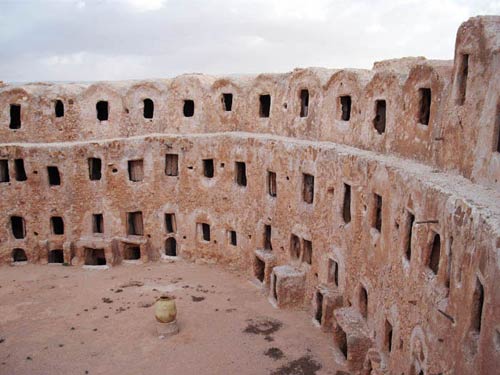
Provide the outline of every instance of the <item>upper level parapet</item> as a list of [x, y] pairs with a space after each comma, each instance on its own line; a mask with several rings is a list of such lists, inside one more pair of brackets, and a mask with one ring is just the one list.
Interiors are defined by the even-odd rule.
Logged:
[[308, 68], [295, 70], [289, 73], [217, 77], [199, 74], [183, 75], [170, 79], [136, 81], [56, 84], [38, 83], [19, 85], [10, 84], [0, 85], [0, 130], [1, 144], [42, 143], [73, 141], [92, 141], [157, 133], [176, 134], [242, 131], [339, 143], [359, 148], [416, 160], [441, 170], [457, 172], [476, 183], [500, 187], [500, 70], [500, 17], [474, 17], [461, 25], [457, 34], [454, 61], [427, 60], [422, 57], [382, 61], [374, 64], [373, 70]]

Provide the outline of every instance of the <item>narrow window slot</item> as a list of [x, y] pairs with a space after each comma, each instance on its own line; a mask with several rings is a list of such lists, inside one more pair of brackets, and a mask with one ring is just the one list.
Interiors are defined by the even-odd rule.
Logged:
[[153, 119], [154, 115], [154, 103], [151, 99], [147, 98], [143, 100], [143, 115], [145, 119]]
[[351, 96], [340, 96], [341, 112], [341, 120], [346, 121], [350, 121], [351, 111]]
[[271, 225], [265, 225], [264, 228], [264, 249], [268, 250], [272, 250], [272, 244], [271, 240], [272, 236], [272, 229]]
[[302, 261], [308, 264], [312, 264], [312, 253], [313, 249], [312, 246], [312, 242], [308, 240], [303, 240], [303, 250]]
[[102, 176], [101, 177], [102, 162], [100, 158], [89, 158], [88, 160], [89, 174], [89, 179], [92, 180], [100, 180]]
[[313, 203], [314, 195], [314, 176], [309, 174], [303, 174], [303, 200], [307, 203], [311, 204]]
[[56, 100], [54, 108], [55, 113], [55, 117], [58, 118], [64, 117], [64, 105], [62, 101], [60, 100]]
[[15, 159], [14, 161], [15, 175], [15, 179], [18, 181], [26, 181], [27, 179], [27, 177], [24, 164], [24, 160], [22, 159]]
[[223, 106], [223, 110], [227, 112], [230, 111], [232, 111], [233, 98], [233, 94], [229, 93], [223, 93], [221, 99]]
[[4, 159], [0, 160], [0, 182], [4, 183], [6, 182], [10, 182], [9, 168], [7, 159]]
[[351, 186], [347, 184], [344, 183], [344, 192], [343, 207], [342, 211], [343, 215], [343, 219], [346, 224], [351, 222]]
[[64, 223], [63, 218], [58, 216], [53, 216], [55, 217], [51, 217], [51, 221], [52, 233], [56, 235], [63, 235], [64, 233]]
[[236, 171], [236, 175], [235, 180], [236, 178], [236, 183], [240, 186], [246, 187], [247, 185], [246, 168], [246, 164], [243, 162], [237, 162], [235, 163]]
[[166, 154], [166, 158], [165, 173], [168, 176], [178, 176], [178, 155], [176, 154]]
[[429, 259], [428, 260], [428, 264], [429, 268], [433, 271], [433, 273], [437, 275], [439, 270], [439, 265], [441, 249], [441, 245], [440, 236], [438, 233], [434, 233], [432, 245], [430, 249]]
[[264, 95], [260, 95], [259, 100], [260, 105], [259, 114], [261, 118], [268, 118], [270, 115], [271, 100], [271, 96], [268, 94]]
[[204, 176], [208, 178], [213, 178], [214, 176], [214, 160], [212, 159], [203, 159], [203, 166]]
[[166, 213], [165, 216], [166, 233], [168, 234], [171, 233], [175, 233], [176, 229], [175, 213]]
[[275, 197], [277, 196], [277, 192], [276, 173], [274, 172], [268, 171], [267, 181], [268, 183], [268, 192], [271, 197]]
[[461, 106], [464, 104], [466, 97], [467, 82], [468, 78], [469, 64], [469, 54], [460, 54], [459, 57], [458, 67], [457, 84], [458, 88], [457, 93], [457, 105]]
[[302, 89], [300, 92], [300, 100], [301, 106], [300, 113], [300, 117], [306, 117], [308, 116], [309, 106], [309, 91], [306, 89]]
[[194, 117], [195, 105], [193, 100], [184, 100], [183, 111], [184, 117]]
[[386, 124], [386, 101], [384, 100], [376, 100], [375, 105], [375, 118], [374, 116], [373, 124], [378, 133], [378, 134], [382, 134], [385, 132]]
[[102, 233], [104, 232], [103, 219], [103, 214], [93, 214], [92, 219], [92, 225], [93, 233]]
[[49, 185], [53, 186], [57, 186], [61, 184], [60, 174], [58, 168], [55, 166], [48, 166], [47, 168], [49, 183]]
[[143, 160], [132, 160], [128, 161], [128, 166], [129, 180], [134, 182], [138, 182], [143, 180], [144, 176], [143, 164]]
[[12, 129], [20, 129], [21, 127], [21, 105], [17, 104], [10, 104], [10, 121], [9, 128]]
[[130, 235], [144, 236], [143, 221], [142, 214], [141, 210], [136, 212], [129, 212], [127, 215], [127, 234]]
[[430, 118], [431, 102], [432, 97], [431, 96], [431, 89], [429, 88], [420, 88], [419, 90], [420, 102], [419, 119], [419, 123], [423, 124], [424, 125], [428, 125], [429, 123]]
[[21, 239], [25, 238], [26, 234], [25, 222], [23, 218], [19, 216], [11, 216], [11, 227], [13, 236], [17, 239]]
[[102, 122], [103, 121], [107, 121], [109, 116], [109, 105], [107, 101], [100, 101], [96, 103], [96, 105], [97, 119]]

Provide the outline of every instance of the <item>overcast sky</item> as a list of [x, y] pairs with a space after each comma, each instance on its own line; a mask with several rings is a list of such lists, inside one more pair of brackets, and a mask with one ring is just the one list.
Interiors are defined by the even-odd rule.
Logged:
[[421, 55], [435, 59], [452, 59], [456, 32], [459, 24], [475, 14], [500, 14], [500, 0], [357, 0], [149, 0], [54, 0], [50, 1], [0, 0], [0, 79], [9, 82], [34, 81], [87, 81], [170, 77], [187, 72], [199, 72], [215, 74], [236, 73], [285, 72], [297, 67], [320, 66], [334, 68], [353, 67], [370, 69], [374, 61], [390, 58]]

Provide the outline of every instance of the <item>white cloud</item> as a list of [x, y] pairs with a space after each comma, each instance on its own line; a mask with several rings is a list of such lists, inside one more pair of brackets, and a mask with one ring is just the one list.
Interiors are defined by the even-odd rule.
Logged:
[[375, 61], [406, 56], [424, 56], [435, 59], [452, 59], [456, 32], [460, 24], [475, 14], [500, 13], [500, 1], [484, 0], [469, 1], [461, 0], [249, 0], [66, 0], [57, 2], [0, 2], [0, 79], [12, 81], [124, 79], [173, 76], [184, 72], [232, 73], [282, 72], [298, 67], [312, 66], [370, 68]]
[[158, 10], [164, 7], [166, 0], [126, 0], [129, 4], [131, 6], [136, 10], [143, 12]]

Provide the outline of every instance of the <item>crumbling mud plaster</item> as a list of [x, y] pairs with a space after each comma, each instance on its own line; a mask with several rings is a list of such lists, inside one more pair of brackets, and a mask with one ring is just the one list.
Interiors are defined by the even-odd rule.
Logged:
[[94, 267], [175, 259], [214, 262], [248, 275], [277, 307], [309, 309], [317, 334], [331, 335], [335, 358], [344, 373], [374, 374], [494, 374], [500, 367], [500, 41], [500, 17], [476, 17], [464, 23], [458, 31], [454, 61], [407, 58], [376, 63], [373, 70], [297, 69], [290, 73], [239, 77], [184, 75], [168, 80], [82, 84], [48, 84], [4, 85], [0, 87], [0, 263], [62, 263]]

